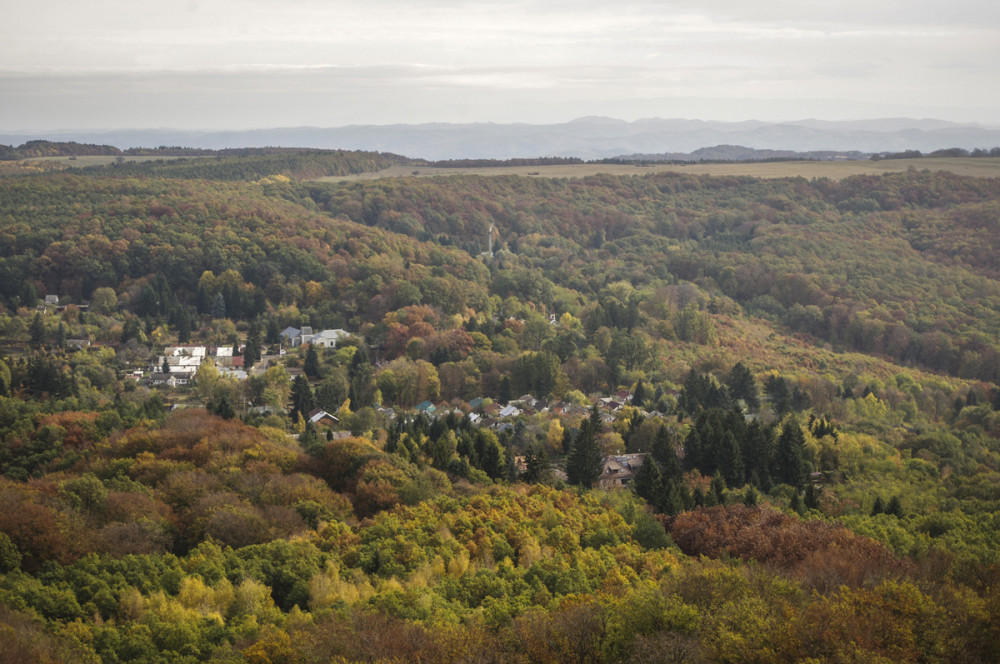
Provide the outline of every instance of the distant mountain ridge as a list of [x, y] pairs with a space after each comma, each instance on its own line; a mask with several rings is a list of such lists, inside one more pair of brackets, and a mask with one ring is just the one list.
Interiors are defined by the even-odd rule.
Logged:
[[737, 145], [756, 150], [772, 150], [802, 152], [898, 152], [911, 149], [926, 152], [955, 147], [969, 149], [1000, 146], [1000, 128], [940, 121], [893, 118], [858, 121], [825, 121], [813, 119], [781, 123], [756, 121], [724, 122], [678, 119], [645, 119], [632, 122], [600, 117], [587, 117], [560, 124], [545, 125], [476, 123], [469, 124], [355, 125], [332, 128], [303, 127], [250, 130], [193, 132], [157, 129], [133, 129], [102, 132], [54, 132], [46, 135], [0, 134], [0, 143], [16, 145], [30, 139], [112, 145], [122, 149], [166, 145], [213, 149], [225, 149], [273, 146], [378, 151], [431, 160], [460, 159], [500, 159], [542, 157], [566, 157], [598, 159], [637, 154], [691, 153], [707, 146]]

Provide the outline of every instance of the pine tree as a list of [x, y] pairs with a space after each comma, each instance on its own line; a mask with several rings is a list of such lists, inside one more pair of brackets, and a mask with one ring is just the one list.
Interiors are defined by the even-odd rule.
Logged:
[[256, 318], [251, 324], [248, 333], [247, 343], [244, 349], [244, 365], [248, 369], [258, 362], [261, 358], [261, 350], [262, 346], [260, 336], [260, 325]]
[[717, 471], [714, 475], [711, 482], [710, 488], [716, 504], [721, 505], [725, 505], [727, 502], [727, 484], [721, 472]]
[[804, 497], [804, 504], [806, 508], [811, 510], [815, 509], [818, 510], [820, 506], [819, 496], [819, 492], [811, 482], [807, 484]]
[[728, 485], [735, 487], [742, 486], [745, 482], [745, 470], [741, 451], [732, 432], [728, 430], [722, 434], [720, 445], [720, 457], [718, 463], [719, 468]]
[[222, 319], [226, 317], [226, 302], [225, 298], [221, 292], [218, 292], [215, 297], [212, 308], [212, 317], [215, 319]]
[[578, 485], [589, 489], [597, 480], [603, 471], [603, 460], [595, 429], [592, 421], [586, 421], [581, 429], [567, 458], [566, 471], [570, 484]]
[[644, 382], [640, 379], [637, 383], [633, 393], [632, 404], [639, 408], [643, 408], [648, 398], [647, 390]]
[[291, 416], [293, 420], [299, 415], [306, 418], [315, 406], [314, 397], [308, 382], [301, 374], [294, 379], [292, 387], [292, 407]]
[[653, 442], [652, 452], [652, 456], [659, 465], [659, 468], [663, 477], [668, 480], [679, 480], [683, 473], [679, 460], [671, 442], [669, 430], [665, 426], [661, 426], [658, 430]]
[[303, 370], [307, 376], [314, 379], [318, 379], [320, 376], [320, 367], [318, 354], [313, 344], [309, 344], [303, 366]]
[[161, 371], [165, 374], [169, 374], [171, 370], [170, 365], [166, 356], [164, 356], [163, 362], [161, 366]]
[[29, 326], [29, 331], [30, 341], [33, 346], [41, 346], [45, 340], [45, 327], [40, 312], [36, 312]]
[[874, 516], [880, 514], [885, 513], [886, 507], [884, 502], [881, 496], [877, 496], [873, 504], [871, 515]]
[[525, 461], [526, 469], [522, 476], [522, 480], [527, 483], [544, 483], [550, 481], [552, 477], [552, 473], [549, 459], [545, 451], [543, 446], [537, 443], [533, 443], [529, 447], [525, 455]]
[[682, 511], [685, 507], [685, 503], [682, 490], [682, 484], [676, 481], [666, 481], [663, 486], [658, 504], [659, 509], [665, 514], [673, 516]]
[[805, 508], [801, 496], [797, 490], [792, 496], [789, 507], [794, 512], [800, 516], [804, 514]]
[[733, 399], [742, 399], [746, 404], [749, 411], [758, 411], [760, 406], [757, 384], [752, 374], [742, 363], [739, 362], [733, 366], [729, 374], [727, 384]]
[[656, 504], [662, 488], [662, 477], [657, 463], [652, 456], [648, 455], [644, 458], [633, 479], [632, 488], [636, 495], [644, 499], [651, 504]]
[[903, 510], [900, 498], [898, 495], [893, 495], [890, 499], [887, 504], [885, 509], [885, 513], [899, 518], [903, 517]]
[[803, 461], [803, 454], [805, 443], [804, 435], [797, 421], [793, 418], [787, 420], [777, 441], [773, 472], [773, 477], [780, 483], [788, 484], [797, 487], [801, 486], [804, 472]]

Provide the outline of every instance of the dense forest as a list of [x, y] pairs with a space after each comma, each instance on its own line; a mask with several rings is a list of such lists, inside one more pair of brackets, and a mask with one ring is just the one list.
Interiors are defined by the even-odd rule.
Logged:
[[[388, 154], [274, 149], [38, 173], [28, 162], [12, 163], [0, 185], [0, 659], [12, 662], [993, 662], [1000, 659], [1000, 279], [1000, 181], [921, 171], [831, 180], [733, 178], [672, 174], [578, 178], [446, 176], [326, 183], [315, 178], [376, 170], [408, 161]], [[187, 355], [214, 350], [182, 381], [173, 353]], [[634, 460], [630, 486], [607, 490], [607, 474]], [[293, 335], [336, 328], [346, 336], [331, 347]], [[69, 146], [81, 154], [101, 154], [101, 146]]]

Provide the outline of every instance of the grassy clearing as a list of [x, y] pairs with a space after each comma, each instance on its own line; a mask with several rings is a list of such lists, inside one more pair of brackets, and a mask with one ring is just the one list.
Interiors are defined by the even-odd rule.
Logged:
[[400, 177], [433, 177], [467, 175], [495, 176], [504, 175], [561, 178], [578, 178], [601, 174], [624, 175], [640, 175], [652, 173], [673, 172], [727, 176], [747, 176], [765, 178], [802, 177], [809, 179], [820, 178], [840, 179], [858, 174], [876, 174], [905, 171], [912, 168], [951, 172], [960, 175], [983, 177], [1000, 177], [1000, 158], [926, 158], [897, 160], [832, 162], [822, 161], [802, 161], [751, 163], [702, 164], [664, 164], [648, 166], [609, 164], [573, 164], [569, 165], [456, 168], [437, 168], [408, 165], [398, 165], [376, 172], [354, 175], [322, 178], [321, 181], [338, 182]]

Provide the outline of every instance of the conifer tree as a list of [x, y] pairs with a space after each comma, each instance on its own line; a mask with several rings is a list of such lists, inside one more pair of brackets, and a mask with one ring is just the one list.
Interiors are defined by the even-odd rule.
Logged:
[[885, 509], [885, 513], [899, 518], [903, 516], [903, 511], [900, 498], [898, 495], [893, 495], [888, 502]]
[[811, 482], [807, 484], [804, 497], [804, 504], [806, 508], [811, 510], [815, 509], [819, 509], [820, 505], [819, 498], [819, 492]]
[[785, 424], [777, 442], [772, 476], [780, 483], [788, 484], [797, 487], [801, 486], [804, 472], [803, 463], [803, 454], [805, 443], [805, 439], [800, 426], [794, 418], [790, 418]]
[[305, 373], [309, 378], [318, 379], [320, 376], [320, 367], [318, 354], [313, 344], [309, 344], [309, 345], [303, 365], [303, 369]]
[[40, 312], [36, 312], [29, 326], [29, 331], [30, 341], [33, 346], [39, 346], [43, 344], [45, 340], [45, 330], [43, 321]]
[[244, 361], [245, 365], [248, 369], [258, 362], [261, 358], [261, 349], [262, 347], [260, 335], [260, 324], [256, 318], [251, 323], [248, 333], [247, 343], [244, 349]]
[[759, 410], [760, 405], [757, 385], [752, 373], [739, 361], [730, 371], [728, 378], [728, 387], [731, 395], [734, 400], [741, 399], [746, 403], [748, 410], [753, 411]]
[[640, 497], [644, 499], [651, 504], [656, 504], [662, 487], [662, 477], [657, 463], [652, 456], [648, 455], [644, 458], [634, 477], [632, 485], [633, 491]]
[[220, 291], [215, 297], [212, 309], [212, 317], [215, 319], [222, 319], [226, 317], [226, 302], [223, 295]]
[[595, 406], [589, 420], [584, 423], [576, 439], [567, 459], [566, 470], [569, 482], [589, 489], [597, 480], [603, 471], [603, 460], [597, 437], [598, 428], [594, 425], [594, 413], [598, 414], [596, 420], [600, 422], [599, 414]]
[[676, 453], [670, 440], [670, 435], [668, 430], [665, 426], [661, 426], [658, 430], [653, 442], [652, 453], [652, 457], [659, 465], [659, 469], [662, 476], [667, 480], [679, 480], [682, 475], [682, 470]]
[[294, 379], [292, 387], [292, 407], [291, 416], [293, 420], [299, 415], [306, 418], [315, 406], [314, 397], [308, 382], [305, 377], [299, 375]]

